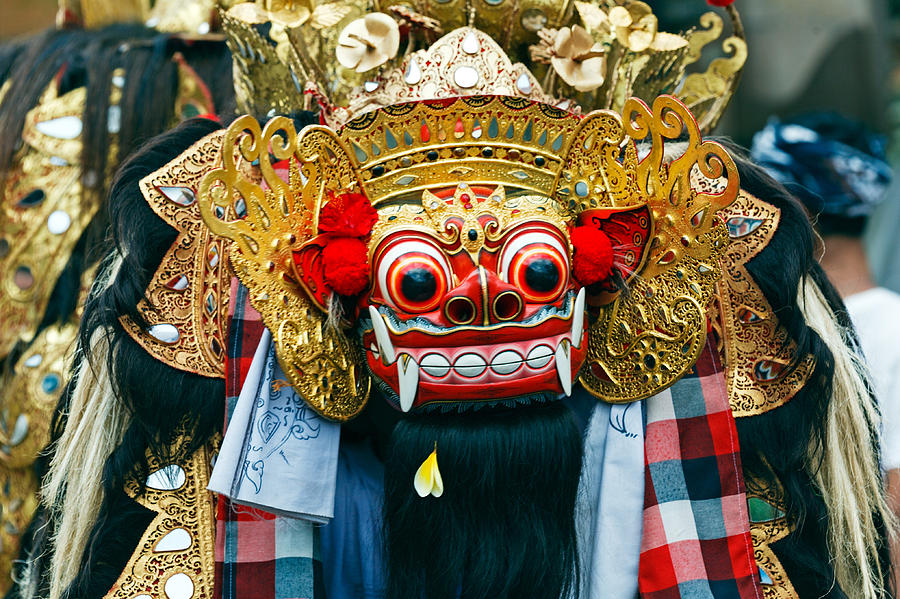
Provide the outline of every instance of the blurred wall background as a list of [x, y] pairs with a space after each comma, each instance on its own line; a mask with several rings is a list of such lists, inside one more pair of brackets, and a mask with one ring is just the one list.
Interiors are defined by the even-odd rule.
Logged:
[[53, 24], [56, 10], [56, 0], [0, 0], [0, 40], [4, 40], [21, 35], [33, 33], [43, 30]]

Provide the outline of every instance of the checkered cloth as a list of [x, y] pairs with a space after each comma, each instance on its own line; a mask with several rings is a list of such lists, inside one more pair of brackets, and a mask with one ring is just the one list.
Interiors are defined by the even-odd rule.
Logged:
[[761, 598], [762, 594], [749, 529], [749, 519], [735, 423], [729, 406], [726, 385], [715, 348], [708, 342], [692, 372], [667, 391], [646, 400], [645, 475], [645, 501], [639, 579], [640, 596], [645, 599], [702, 598]]
[[[216, 557], [216, 595], [224, 599], [310, 599], [323, 597], [321, 563], [318, 558], [318, 535], [314, 526], [306, 521], [279, 516], [260, 510], [233, 504], [221, 495], [217, 499], [215, 559]], [[232, 283], [226, 378], [226, 419], [230, 417], [264, 329], [259, 313], [249, 304], [247, 289], [235, 279]]]

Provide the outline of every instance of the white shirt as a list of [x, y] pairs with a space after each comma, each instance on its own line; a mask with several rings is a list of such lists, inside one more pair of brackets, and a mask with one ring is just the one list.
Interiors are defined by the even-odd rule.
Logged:
[[882, 465], [885, 470], [900, 469], [900, 295], [884, 288], [877, 287], [843, 298], [859, 337], [862, 348], [874, 379], [876, 395], [882, 414]]

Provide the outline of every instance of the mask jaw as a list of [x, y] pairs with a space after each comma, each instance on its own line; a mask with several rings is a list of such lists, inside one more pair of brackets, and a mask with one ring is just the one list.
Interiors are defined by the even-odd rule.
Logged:
[[587, 343], [585, 311], [586, 291], [582, 288], [576, 292], [572, 289], [566, 293], [558, 308], [549, 307], [527, 322], [484, 327], [451, 327], [441, 334], [412, 327], [406, 329], [389, 307], [368, 306], [369, 320], [361, 324], [361, 333], [368, 369], [388, 401], [404, 412], [433, 410], [437, 407], [462, 411], [493, 405], [512, 405], [523, 402], [554, 400], [570, 394], [587, 355]]

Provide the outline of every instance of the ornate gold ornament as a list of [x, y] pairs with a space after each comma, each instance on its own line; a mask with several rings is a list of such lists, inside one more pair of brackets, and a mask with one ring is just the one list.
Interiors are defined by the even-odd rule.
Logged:
[[800, 599], [788, 577], [783, 566], [771, 546], [791, 534], [791, 527], [786, 517], [783, 494], [780, 489], [767, 486], [752, 477], [746, 476], [748, 509], [750, 517], [750, 529], [755, 558], [759, 571], [764, 599]]
[[33, 467], [9, 468], [0, 464], [0, 508], [2, 512], [0, 519], [0, 542], [2, 546], [0, 553], [0, 592], [7, 593], [13, 585], [12, 572], [14, 563], [20, 558], [21, 536], [26, 530], [36, 513], [39, 502], [37, 493], [39, 482]]
[[[678, 96], [697, 118], [702, 131], [709, 131], [714, 129], [729, 103], [737, 88], [741, 71], [746, 61], [748, 53], [741, 23], [734, 5], [730, 5], [728, 9], [735, 33], [722, 41], [722, 46], [725, 56], [712, 60], [706, 71], [690, 73], [685, 78]], [[723, 28], [722, 20], [716, 13], [710, 12], [701, 16], [701, 28], [694, 31], [689, 36], [689, 47], [685, 65], [694, 64], [699, 60], [703, 47], [719, 38]]]
[[[584, 119], [571, 144], [558, 185], [558, 194], [568, 195], [580, 210], [629, 207], [646, 203], [652, 214], [651, 236], [644, 265], [636, 265], [629, 291], [601, 309], [590, 330], [588, 365], [580, 379], [587, 390], [609, 402], [626, 402], [645, 398], [676, 382], [695, 362], [706, 339], [707, 308], [721, 272], [718, 263], [728, 244], [726, 226], [715, 214], [735, 199], [739, 184], [735, 163], [723, 148], [714, 142], [702, 142], [697, 124], [685, 107], [672, 97], [660, 96], [651, 108], [636, 99], [628, 100], [623, 117], [607, 112], [595, 113]], [[696, 169], [706, 178], [725, 180], [723, 188], [712, 194], [691, 184], [691, 173]], [[672, 161], [665, 160], [665, 140], [674, 140], [685, 134], [688, 140], [684, 153]], [[639, 162], [635, 144], [626, 144], [622, 162], [617, 159], [625, 139], [648, 143], [649, 154]]]
[[[356, 415], [366, 401], [370, 380], [359, 367], [361, 350], [339, 326], [329, 324], [326, 301], [307, 288], [295, 269], [293, 255], [317, 234], [317, 217], [330, 192], [362, 191], [381, 214], [372, 239], [393, 226], [426, 226], [441, 207], [430, 206], [428, 190], [455, 183], [510, 188], [526, 194], [562, 199], [572, 218], [585, 211], [647, 207], [652, 229], [646, 261], [635, 265], [631, 292], [598, 309], [598, 316], [590, 331], [589, 370], [581, 376], [586, 389], [608, 401], [631, 401], [647, 397], [676, 381], [693, 363], [706, 337], [706, 310], [719, 274], [718, 263], [728, 241], [725, 225], [714, 214], [734, 199], [739, 185], [733, 161], [718, 144], [702, 141], [694, 119], [676, 99], [661, 96], [651, 109], [638, 100], [629, 101], [625, 120], [613, 112], [598, 112], [583, 119], [553, 107], [508, 97], [465, 97], [451, 101], [401, 104], [370, 113], [350, 122], [338, 135], [323, 127], [308, 127], [298, 135], [289, 119], [277, 116], [263, 128], [250, 116], [236, 120], [224, 136], [205, 142], [204, 149], [221, 145], [222, 166], [205, 176], [198, 190], [198, 206], [212, 234], [235, 241], [231, 256], [236, 273], [251, 292], [251, 299], [275, 337], [277, 355], [290, 382], [313, 407], [326, 417], [344, 421]], [[709, 179], [725, 178], [724, 190], [713, 194], [691, 188], [690, 175], [695, 168]], [[690, 139], [683, 156], [665, 162], [663, 144], [684, 134]], [[649, 156], [638, 162], [636, 145], [628, 139], [649, 145]], [[423, 211], [403, 210], [398, 205], [422, 203]], [[258, 164], [259, 176], [251, 175], [247, 164]], [[625, 147], [624, 161], [619, 161], [620, 148]], [[522, 209], [511, 207], [511, 217]], [[245, 209], [245, 219], [234, 217]]]
[[348, 123], [339, 134], [351, 152], [350, 157], [360, 176], [362, 189], [376, 209], [391, 203], [420, 199], [423, 190], [460, 181], [473, 185], [502, 186], [550, 196], [563, 164], [562, 159], [580, 122], [579, 118], [563, 110], [517, 97], [474, 96], [444, 101], [399, 104], [366, 114]]
[[210, 462], [214, 453], [213, 448], [205, 447], [197, 451], [186, 464], [164, 464], [148, 453], [151, 474], [145, 482], [143, 492], [137, 481], [132, 481], [125, 489], [126, 493], [140, 504], [157, 513], [145, 531], [128, 563], [117, 581], [106, 595], [106, 599], [131, 599], [137, 597], [212, 597], [214, 593], [215, 560], [214, 551], [214, 498], [206, 489], [211, 469]]
[[781, 214], [777, 208], [742, 191], [737, 200], [718, 214], [726, 223], [731, 242], [722, 258], [723, 276], [717, 284], [716, 301], [724, 364], [726, 368], [731, 409], [735, 417], [753, 416], [764, 413], [786, 403], [805, 385], [815, 366], [814, 358], [808, 354], [791, 367], [796, 358], [797, 347], [780, 324], [764, 295], [747, 270], [745, 265], [765, 248], [777, 230]]
[[12, 581], [10, 577], [13, 563], [19, 556], [21, 535], [31, 521], [37, 508], [39, 483], [34, 470], [34, 462], [50, 440], [49, 430], [53, 411], [62, 392], [75, 347], [78, 329], [77, 323], [49, 326], [39, 334], [16, 363], [10, 376], [1, 387], [3, 408], [0, 414], [0, 486], [3, 490], [0, 500], [2, 519], [0, 523], [0, 592], [7, 592]]
[[39, 453], [50, 441], [50, 423], [53, 411], [63, 389], [77, 341], [78, 326], [74, 322], [61, 325], [55, 325], [45, 328], [18, 360], [13, 370], [13, 375], [4, 390], [4, 403], [0, 419], [0, 460], [7, 468], [18, 468], [31, 466]]
[[[332, 130], [322, 127], [308, 127], [298, 135], [290, 119], [278, 117], [268, 122], [263, 130], [252, 117], [242, 117], [234, 121], [220, 141], [222, 166], [205, 175], [199, 189], [199, 206], [206, 224], [213, 233], [234, 242], [231, 258], [236, 274], [250, 290], [252, 303], [273, 335], [278, 358], [288, 380], [311, 407], [324, 416], [341, 421], [352, 418], [364, 407], [369, 391], [369, 379], [361, 367], [361, 352], [340, 328], [328, 322], [327, 314], [312, 300], [294, 271], [293, 252], [316, 235], [319, 210], [328, 193], [360, 188], [359, 177], [343, 143]], [[275, 170], [274, 162], [290, 160], [289, 181], [283, 180]], [[242, 169], [257, 161], [262, 181], [249, 179]], [[240, 204], [246, 207], [246, 217], [239, 219], [235, 207]]]
[[230, 243], [211, 233], [203, 223], [197, 197], [203, 176], [218, 164], [224, 132], [217, 132], [203, 139], [162, 168], [143, 179], [140, 184], [143, 195], [156, 214], [180, 233], [163, 258], [138, 308], [147, 325], [144, 329], [127, 317], [121, 318], [121, 323], [130, 336], [154, 357], [174, 368], [209, 377], [224, 377], [225, 347], [225, 333], [231, 275], [228, 259]]
[[[290, 21], [271, 17], [263, 2], [241, 2], [229, 7], [220, 0], [219, 15], [234, 62], [233, 73], [237, 104], [240, 111], [261, 116], [284, 114], [309, 107], [311, 98], [305, 94], [308, 87], [330, 91], [331, 101], [342, 106], [349, 103], [351, 90], [363, 82], [364, 78], [353, 70], [344, 67], [336, 60], [336, 50], [343, 27], [353, 20], [364, 16], [368, 5], [361, 0], [341, 0], [329, 3], [312, 3], [294, 2], [295, 7], [306, 7], [310, 12], [310, 18]], [[266, 34], [258, 26], [264, 23], [273, 23]]]
[[[499, 44], [487, 34], [471, 27], [463, 27], [449, 33], [427, 48], [412, 53], [405, 57], [398, 68], [390, 69], [358, 90], [348, 108], [350, 115], [363, 114], [372, 109], [401, 103], [477, 95], [492, 95], [515, 96], [548, 104], [559, 102], [543, 92], [537, 78], [521, 63], [513, 64]], [[337, 126], [344, 123], [336, 117], [330, 124]]]
[[[18, 340], [30, 342], [45, 311], [54, 286], [79, 238], [99, 208], [101, 199], [92, 187], [82, 187], [81, 150], [82, 118], [86, 91], [81, 87], [58, 97], [55, 80], [47, 88], [36, 107], [28, 112], [22, 134], [22, 147], [16, 154], [6, 175], [0, 199], [0, 320], [4, 325], [0, 331], [0, 356], [5, 356]], [[113, 85], [110, 103], [118, 103], [120, 90]], [[97, 181], [105, 175], [94, 173]]]
[[[604, 1], [552, 3], [547, 0], [487, 0], [478, 4], [463, 0], [450, 0], [411, 7], [376, 2], [373, 13], [359, 0], [347, 0], [318, 4], [311, 0], [303, 15], [329, 8], [332, 20], [294, 19], [290, 25], [266, 13], [264, 1], [240, 3], [223, 14], [223, 27], [236, 58], [235, 75], [241, 109], [259, 116], [311, 107], [307, 90], [316, 98], [326, 122], [335, 129], [366, 112], [404, 102], [484, 94], [518, 96], [556, 105], [578, 112], [606, 108], [621, 112], [627, 99], [634, 96], [650, 101], [664, 92], [682, 94], [705, 131], [715, 126], [733, 92], [747, 54], [739, 14], [730, 6], [727, 11], [735, 33], [722, 44], [729, 57], [714, 60], [704, 72], [696, 68], [702, 48], [720, 36], [724, 22], [714, 11], [704, 15], [699, 28], [677, 34], [658, 31], [658, 21], [648, 5], [638, 1], [611, 7]], [[275, 32], [265, 36], [258, 26], [267, 18]], [[436, 39], [439, 32], [449, 32], [444, 38]]]

